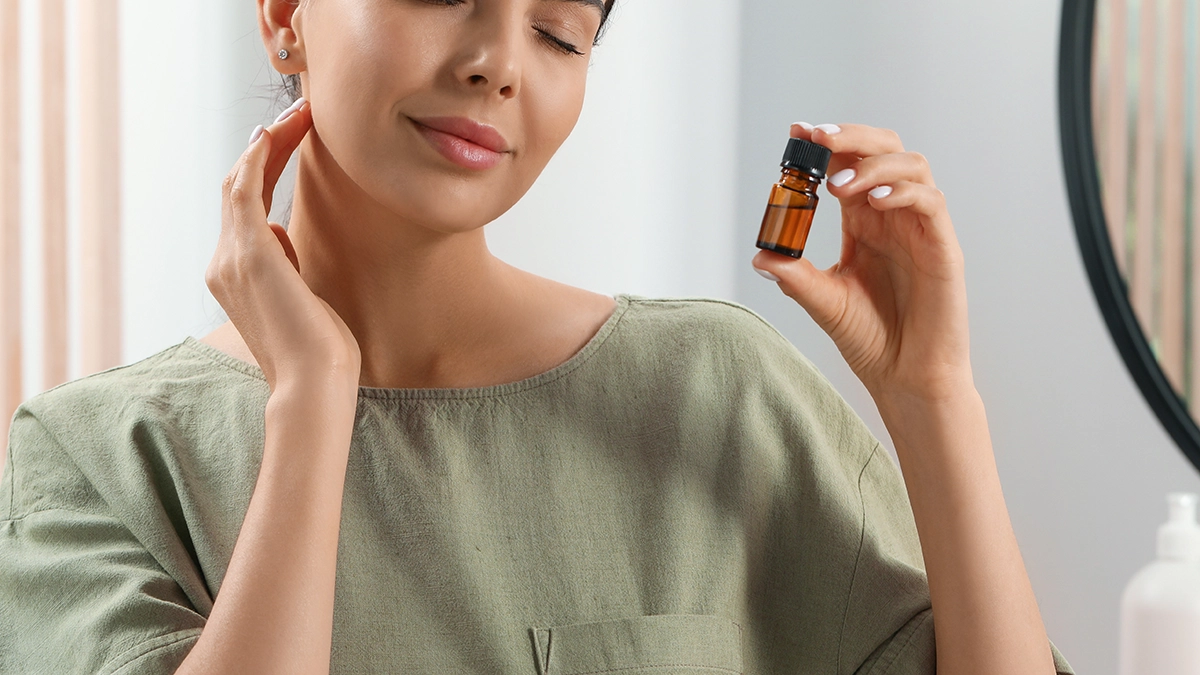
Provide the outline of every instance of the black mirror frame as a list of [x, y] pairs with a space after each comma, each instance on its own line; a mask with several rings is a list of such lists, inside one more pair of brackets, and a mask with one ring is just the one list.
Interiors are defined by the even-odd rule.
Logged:
[[1174, 390], [1161, 368], [1143, 332], [1130, 303], [1126, 284], [1117, 265], [1103, 210], [1094, 141], [1091, 103], [1095, 0], [1064, 0], [1061, 23], [1059, 75], [1059, 118], [1064, 172], [1080, 251], [1099, 307], [1112, 337], [1132, 377], [1165, 429], [1195, 468], [1200, 469], [1200, 429], [1190, 414], [1186, 403]]

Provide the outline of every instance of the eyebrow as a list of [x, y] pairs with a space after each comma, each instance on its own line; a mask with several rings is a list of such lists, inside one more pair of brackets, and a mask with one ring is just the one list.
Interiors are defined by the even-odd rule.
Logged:
[[555, 1], [582, 5], [596, 8], [600, 13], [603, 20], [607, 15], [607, 7], [604, 0], [557, 0]]

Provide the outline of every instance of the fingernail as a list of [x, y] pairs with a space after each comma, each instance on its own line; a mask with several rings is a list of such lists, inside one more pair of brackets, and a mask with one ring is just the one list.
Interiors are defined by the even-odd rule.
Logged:
[[780, 281], [780, 278], [768, 271], [755, 267], [754, 266], [755, 271], [763, 277], [776, 282]]
[[305, 102], [305, 97], [300, 97], [295, 101], [278, 116], [274, 122], [276, 124], [282, 121], [288, 117], [293, 113], [299, 110]]
[[800, 126], [806, 131], [811, 132], [814, 128], [814, 126], [805, 122], [799, 121], [792, 124]]
[[882, 199], [893, 193], [893, 187], [884, 185], [886, 186], [880, 186], [875, 188], [869, 192], [870, 196], [878, 199]]
[[250, 137], [248, 144], [251, 145], [260, 138], [264, 129], [263, 125], [260, 124], [255, 128]]
[[821, 130], [827, 134], [832, 135], [840, 133], [841, 129], [838, 125], [834, 124], [821, 124], [816, 126], [813, 128]]
[[836, 187], [841, 187], [853, 180], [856, 176], [856, 171], [853, 169], [847, 168], [836, 173], [829, 178], [829, 183]]

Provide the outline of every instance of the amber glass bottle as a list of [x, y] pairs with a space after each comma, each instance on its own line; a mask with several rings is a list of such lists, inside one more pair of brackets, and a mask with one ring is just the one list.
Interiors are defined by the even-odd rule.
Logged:
[[780, 182], [773, 186], [757, 240], [757, 247], [798, 258], [802, 255], [818, 201], [816, 190], [825, 176], [832, 153], [828, 148], [802, 139], [790, 138], [781, 165], [783, 172]]

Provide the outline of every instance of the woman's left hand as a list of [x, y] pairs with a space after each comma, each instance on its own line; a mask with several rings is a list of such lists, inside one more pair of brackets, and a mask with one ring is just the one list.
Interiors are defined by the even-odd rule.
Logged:
[[1055, 673], [1046, 633], [1005, 506], [982, 400], [974, 388], [969, 360], [966, 296], [962, 252], [955, 237], [943, 195], [935, 186], [928, 164], [920, 154], [906, 152], [893, 131], [850, 124], [809, 130], [794, 125], [791, 135], [812, 140], [833, 150], [828, 191], [842, 202], [842, 247], [839, 261], [826, 271], [817, 270], [809, 261], [763, 250], [754, 255], [753, 264], [778, 276], [781, 290], [800, 304], [834, 340], [843, 356], [874, 398], [895, 447], [919, 536], [935, 623], [937, 673]]
[[936, 188], [928, 162], [920, 153], [906, 152], [896, 132], [862, 125], [820, 125], [813, 130], [797, 123], [791, 127], [791, 136], [811, 140], [832, 150], [827, 190], [841, 202], [842, 244], [839, 262], [826, 270], [818, 270], [811, 262], [760, 249], [751, 262], [757, 268], [774, 274], [782, 291], [801, 305], [831, 337], [856, 375], [864, 382], [872, 396], [903, 394], [934, 401], [974, 388], [969, 361], [967, 309], [963, 259], [942, 192]]

